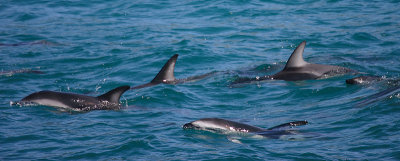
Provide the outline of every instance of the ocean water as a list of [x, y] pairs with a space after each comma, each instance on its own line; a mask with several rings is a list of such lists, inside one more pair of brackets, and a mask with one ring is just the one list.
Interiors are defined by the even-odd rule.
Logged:
[[[380, 76], [395, 80], [400, 78], [400, 0], [376, 1], [325, 0], [277, 1], [273, 0], [195, 1], [147, 1], [97, 0], [87, 1], [69, 0], [57, 1], [35, 0], [1, 0], [0, 5], [0, 101], [0, 160], [231, 160], [400, 160], [400, 101], [399, 90], [383, 95], [373, 95], [394, 86], [389, 80], [367, 85], [346, 85], [344, 81], [357, 75], [342, 75], [326, 79], [291, 82], [276, 80], [231, 87], [230, 83], [238, 77], [252, 77], [270, 74], [280, 71], [296, 46], [303, 40], [307, 41], [304, 57], [307, 62], [344, 66], [366, 74]], [[167, 60], [174, 54], [180, 54], [176, 65], [175, 76], [181, 78], [212, 72], [219, 73], [204, 80], [176, 85], [160, 85], [126, 92], [121, 99], [124, 109], [116, 111], [93, 111], [82, 113], [63, 111], [53, 107], [41, 106], [14, 106], [9, 104], [32, 93], [43, 90], [71, 92], [96, 96], [122, 85], [136, 86], [151, 81]], [[218, 117], [265, 128], [296, 120], [307, 120], [310, 124], [294, 128], [299, 131], [298, 139], [258, 139], [244, 136], [239, 138], [241, 143], [233, 142], [224, 134], [181, 129], [183, 124], [206, 117]]]

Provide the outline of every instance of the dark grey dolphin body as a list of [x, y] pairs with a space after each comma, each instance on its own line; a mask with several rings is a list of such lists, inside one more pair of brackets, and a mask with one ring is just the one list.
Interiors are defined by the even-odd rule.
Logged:
[[161, 83], [168, 84], [180, 84], [182, 83], [196, 81], [210, 76], [216, 73], [217, 72], [212, 72], [197, 76], [190, 77], [182, 79], [176, 79], [174, 75], [174, 70], [175, 66], [178, 56], [178, 54], [175, 54], [168, 60], [156, 76], [151, 82], [141, 85], [130, 88], [133, 89], [138, 89], [152, 86], [157, 85]]
[[120, 109], [120, 103], [119, 101], [121, 96], [126, 90], [130, 89], [130, 86], [120, 86], [102, 95], [95, 97], [77, 94], [72, 93], [68, 93], [49, 91], [42, 91], [33, 93], [27, 96], [20, 101], [23, 103], [28, 103], [33, 102], [42, 105], [58, 107], [69, 109], [76, 111], [104, 110], [113, 110]]
[[233, 121], [217, 118], [204, 118], [199, 120], [198, 120], [188, 123], [184, 125], [183, 126], [184, 129], [190, 129], [203, 130], [217, 132], [233, 132], [246, 133], [250, 133], [263, 136], [266, 137], [276, 139], [280, 138], [280, 136], [294, 134], [289, 130], [286, 129], [289, 127], [304, 125], [308, 124], [308, 122], [306, 121], [299, 121], [291, 122], [272, 127], [272, 128], [265, 129], [245, 124]]
[[348, 84], [370, 84], [380, 81], [384, 80], [384, 78], [383, 77], [375, 76], [358, 76], [360, 77], [350, 78], [352, 79], [347, 79], [346, 82]]
[[294, 51], [291, 55], [286, 64], [283, 70], [273, 75], [269, 75], [260, 77], [252, 78], [240, 78], [236, 80], [233, 84], [240, 83], [247, 83], [255, 81], [272, 80], [279, 80], [294, 81], [307, 80], [318, 79], [344, 73], [352, 72], [353, 70], [343, 67], [330, 65], [314, 64], [304, 61], [303, 56], [304, 48], [305, 50], [306, 41], [303, 41]]

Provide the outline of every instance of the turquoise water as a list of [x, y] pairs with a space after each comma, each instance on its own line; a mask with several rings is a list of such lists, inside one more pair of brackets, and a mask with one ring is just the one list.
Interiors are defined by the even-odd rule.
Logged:
[[[367, 74], [382, 76], [392, 79], [400, 79], [400, 1], [303, 0], [298, 2], [265, 0], [259, 1], [140, 1], [134, 2], [118, 0], [76, 1], [19, 1], [3, 0], [0, 4], [0, 44], [0, 67], [1, 71], [37, 70], [44, 73], [5, 72], [0, 77], [0, 160], [30, 160], [34, 159], [63, 160], [241, 160], [299, 160], [303, 159], [322, 160], [400, 160], [400, 100], [399, 91], [379, 98], [369, 97], [392, 86], [386, 82], [367, 85], [346, 85], [345, 80], [355, 76], [345, 75], [325, 79], [293, 82], [279, 81], [270, 81], [244, 85], [233, 88], [228, 85], [237, 77], [252, 77], [274, 73], [282, 69], [293, 50], [303, 40], [307, 41], [304, 57], [307, 62], [344, 66]], [[120, 85], [134, 86], [150, 82], [172, 54], [180, 54], [176, 65], [175, 76], [181, 78], [217, 71], [221, 73], [207, 79], [179, 85], [160, 85], [126, 92], [121, 99], [124, 109], [119, 111], [93, 111], [85, 113], [63, 112], [52, 107], [40, 106], [11, 106], [9, 102], [18, 100], [31, 93], [42, 90], [70, 92], [92, 95], [99, 95]], [[296, 140], [240, 138], [241, 144], [232, 142], [223, 134], [182, 129], [182, 124], [206, 117], [219, 117], [265, 128], [296, 120], [307, 120], [309, 124], [295, 129], [312, 136]], [[356, 105], [366, 99], [373, 99], [360, 107]]]

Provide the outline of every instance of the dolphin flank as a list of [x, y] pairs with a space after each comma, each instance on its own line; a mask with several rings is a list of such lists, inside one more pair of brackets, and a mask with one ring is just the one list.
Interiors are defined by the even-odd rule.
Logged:
[[130, 88], [130, 86], [120, 86], [102, 95], [95, 97], [77, 94], [71, 93], [58, 92], [50, 91], [42, 91], [33, 93], [23, 98], [20, 102], [26, 103], [27, 102], [32, 102], [37, 104], [49, 106], [58, 107], [69, 109], [76, 111], [104, 110], [116, 110], [120, 109], [120, 98], [122, 94]]

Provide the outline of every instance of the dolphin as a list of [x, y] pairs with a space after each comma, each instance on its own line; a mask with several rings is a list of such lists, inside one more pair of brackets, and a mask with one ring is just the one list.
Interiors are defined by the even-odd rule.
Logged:
[[195, 81], [211, 76], [217, 72], [210, 72], [202, 75], [189, 77], [188, 78], [180, 79], [176, 79], [174, 75], [174, 70], [177, 59], [179, 55], [177, 54], [175, 54], [168, 60], [159, 72], [151, 82], [141, 85], [130, 88], [133, 89], [138, 89], [152, 86], [157, 85], [161, 83], [168, 84], [174, 84], [172, 85]]
[[346, 84], [370, 84], [384, 80], [384, 77], [374, 76], [360, 76], [358, 77], [357, 77], [349, 79], [346, 80]]
[[304, 50], [306, 45], [306, 41], [302, 41], [293, 52], [289, 58], [283, 70], [273, 75], [269, 75], [260, 77], [252, 78], [239, 78], [233, 82], [233, 84], [242, 83], [247, 83], [255, 81], [272, 80], [298, 81], [303, 80], [307, 80], [318, 79], [327, 77], [339, 74], [343, 74], [345, 73], [352, 72], [353, 70], [343, 67], [330, 65], [314, 64], [304, 61], [303, 56]]
[[16, 70], [2, 71], [4, 70], [0, 71], [0, 76], [6, 75], [7, 76], [11, 76], [18, 73], [29, 73], [40, 74], [44, 74], [44, 72], [38, 70], [26, 69], [18, 69], [20, 70]]
[[30, 45], [36, 45], [40, 44], [45, 45], [56, 45], [56, 43], [54, 43], [44, 40], [35, 40], [37, 41], [26, 42], [22, 42], [9, 44], [5, 43], [0, 43], [0, 46], [15, 46]]
[[48, 91], [47, 90], [33, 93], [21, 99], [20, 103], [35, 103], [41, 105], [59, 107], [69, 109], [76, 111], [104, 110], [116, 110], [120, 109], [120, 98], [122, 94], [130, 88], [130, 86], [120, 86], [102, 95], [95, 97], [77, 94], [60, 92]]
[[305, 125], [309, 123], [306, 121], [296, 121], [283, 124], [266, 129], [261, 128], [241, 123], [233, 121], [223, 119], [219, 118], [202, 118], [204, 119], [197, 120], [183, 125], [183, 129], [189, 129], [202, 130], [214, 132], [219, 132], [228, 133], [232, 132], [237, 133], [250, 133], [273, 139], [278, 139], [283, 135], [289, 135], [294, 134], [293, 131], [287, 130], [287, 128], [296, 126]]

